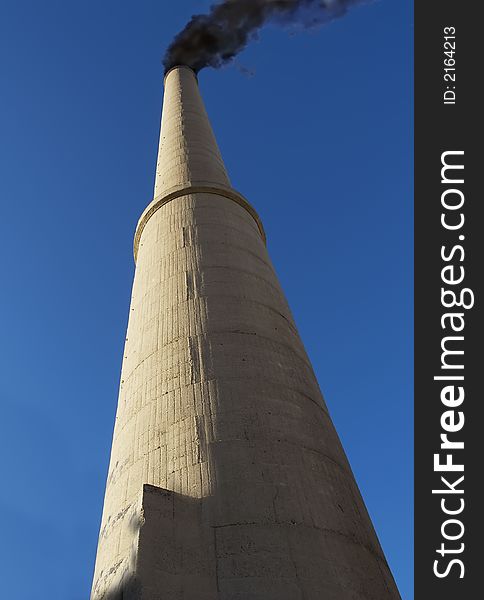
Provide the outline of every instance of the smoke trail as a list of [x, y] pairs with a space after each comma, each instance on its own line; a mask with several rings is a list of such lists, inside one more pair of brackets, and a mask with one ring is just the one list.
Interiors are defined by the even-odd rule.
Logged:
[[181, 32], [176, 36], [166, 52], [163, 62], [166, 71], [174, 66], [181, 65], [189, 66], [197, 72], [206, 67], [217, 68], [231, 61], [237, 54], [243, 50], [261, 27], [268, 22], [280, 24], [297, 23], [306, 28], [317, 26], [344, 15], [351, 6], [366, 0], [225, 0], [211, 6], [207, 15], [194, 15]]

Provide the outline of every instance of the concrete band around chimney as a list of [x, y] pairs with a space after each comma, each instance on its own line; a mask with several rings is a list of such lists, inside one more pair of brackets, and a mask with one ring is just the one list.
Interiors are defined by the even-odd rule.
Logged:
[[253, 218], [256, 223], [264, 243], [266, 243], [266, 235], [261, 221], [256, 211], [244, 197], [233, 189], [222, 187], [208, 183], [193, 184], [193, 185], [173, 188], [160, 197], [154, 199], [147, 207], [142, 214], [138, 222], [135, 233], [134, 242], [134, 259], [136, 263], [141, 237], [144, 229], [148, 221], [155, 212], [164, 205], [177, 198], [198, 193], [211, 194], [219, 196], [233, 201], [245, 209]]
[[172, 67], [167, 71], [166, 72], [164, 76], [164, 83], [166, 83], [166, 80], [169, 74], [173, 71], [179, 69], [186, 69], [192, 73], [197, 81], [198, 83], [198, 77], [195, 71], [190, 67], [186, 65], [177, 65], [173, 67]]

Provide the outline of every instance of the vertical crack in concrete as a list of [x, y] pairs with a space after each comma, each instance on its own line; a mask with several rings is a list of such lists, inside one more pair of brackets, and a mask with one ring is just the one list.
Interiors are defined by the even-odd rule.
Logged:
[[203, 416], [197, 415], [195, 417], [195, 431], [197, 447], [197, 462], [200, 463], [207, 461], [207, 444], [205, 426], [204, 420]]
[[190, 381], [192, 385], [201, 381], [200, 362], [200, 358], [199, 351], [198, 342], [197, 338], [193, 338], [189, 337], [188, 340], [189, 357], [190, 373]]

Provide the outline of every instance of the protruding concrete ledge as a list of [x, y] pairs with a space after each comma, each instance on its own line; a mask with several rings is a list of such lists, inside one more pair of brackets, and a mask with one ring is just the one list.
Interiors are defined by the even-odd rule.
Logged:
[[148, 221], [155, 212], [164, 205], [177, 198], [198, 193], [211, 194], [223, 197], [233, 201], [245, 209], [253, 218], [257, 225], [263, 241], [266, 243], [266, 235], [261, 221], [256, 211], [244, 197], [234, 190], [211, 183], [199, 182], [195, 182], [188, 186], [176, 186], [153, 200], [147, 207], [142, 214], [137, 224], [134, 241], [134, 260], [136, 262], [142, 233]]

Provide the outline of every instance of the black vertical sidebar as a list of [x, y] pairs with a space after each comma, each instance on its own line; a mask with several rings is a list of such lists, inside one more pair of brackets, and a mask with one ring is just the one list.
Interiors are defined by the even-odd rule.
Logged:
[[464, 600], [482, 597], [483, 545], [484, 422], [481, 408], [484, 403], [484, 391], [479, 377], [484, 371], [484, 331], [482, 323], [482, 281], [484, 274], [484, 203], [482, 149], [484, 111], [481, 97], [484, 26], [478, 16], [480, 4], [445, 0], [435, 2], [415, 1], [415, 600]]

